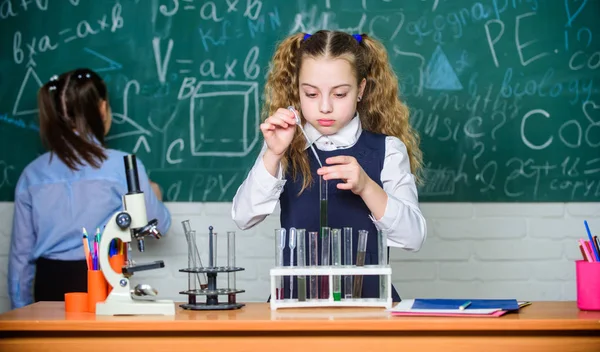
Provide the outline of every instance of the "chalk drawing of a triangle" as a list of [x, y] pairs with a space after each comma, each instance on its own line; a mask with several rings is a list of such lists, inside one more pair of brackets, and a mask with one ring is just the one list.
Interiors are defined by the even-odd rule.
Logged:
[[137, 135], [143, 135], [152, 136], [151, 132], [144, 128], [134, 120], [128, 116], [129, 91], [131, 86], [135, 90], [135, 94], [139, 94], [140, 90], [140, 85], [135, 79], [126, 84], [123, 95], [123, 113], [112, 113], [112, 120], [115, 133], [111, 133], [104, 139], [108, 140], [112, 140], [125, 137]]
[[463, 87], [454, 70], [450, 64], [447, 57], [439, 45], [437, 46], [427, 66], [425, 74], [425, 88], [432, 90], [462, 90]]
[[135, 121], [129, 117], [123, 114], [119, 113], [112, 113], [113, 131], [114, 129], [115, 133], [111, 133], [105, 137], [105, 140], [113, 140], [126, 137], [138, 135], [145, 135], [152, 136], [152, 133], [143, 127]]
[[[14, 104], [13, 111], [13, 115], [16, 116], [34, 114], [38, 112], [37, 103], [36, 99], [31, 99], [23, 103], [25, 105], [31, 105], [26, 107], [21, 107], [21, 99], [27, 87], [27, 97], [33, 97], [37, 96], [37, 92], [43, 85], [40, 79], [34, 70], [33, 67], [29, 66], [25, 75], [22, 83], [18, 92], [17, 97]], [[29, 83], [32, 79], [34, 82]]]
[[151, 153], [151, 150], [148, 142], [146, 138], [146, 136], [142, 135], [138, 138], [138, 140], [132, 152], [134, 154], [139, 154], [138, 151], [143, 145], [144, 150], [145, 148], [146, 153]]
[[84, 48], [83, 50], [88, 53], [98, 58], [102, 61], [107, 64], [107, 66], [99, 68], [94, 68], [93, 71], [98, 72], [105, 72], [109, 71], [118, 70], [122, 68], [122, 65], [115, 61], [93, 50], [88, 48]]

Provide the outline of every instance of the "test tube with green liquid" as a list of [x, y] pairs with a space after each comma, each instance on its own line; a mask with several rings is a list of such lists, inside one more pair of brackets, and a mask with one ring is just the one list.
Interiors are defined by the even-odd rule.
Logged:
[[[341, 262], [341, 229], [331, 229], [332, 243], [332, 265], [335, 267], [340, 267], [342, 263]], [[338, 276], [333, 276], [333, 297], [334, 301], [341, 301], [341, 276], [337, 275]]]
[[319, 180], [320, 184], [320, 228], [327, 227], [328, 225], [328, 214], [327, 210], [328, 204], [328, 185], [326, 179], [325, 181], [321, 175]]

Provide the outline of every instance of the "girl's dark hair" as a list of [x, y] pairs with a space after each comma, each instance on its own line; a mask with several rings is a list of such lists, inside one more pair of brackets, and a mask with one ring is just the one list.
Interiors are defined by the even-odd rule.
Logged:
[[70, 169], [75, 170], [86, 163], [94, 167], [99, 167], [107, 157], [103, 147], [105, 132], [103, 113], [100, 109], [100, 102], [108, 101], [106, 85], [100, 76], [90, 69], [80, 68], [51, 78], [39, 91], [38, 100], [41, 138], [43, 143], [50, 152], [57, 155]]

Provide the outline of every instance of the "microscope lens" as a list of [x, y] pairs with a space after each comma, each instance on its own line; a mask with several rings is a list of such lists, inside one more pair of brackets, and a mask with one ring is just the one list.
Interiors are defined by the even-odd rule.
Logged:
[[125, 155], [124, 159], [126, 178], [128, 189], [128, 194], [140, 193], [139, 179], [136, 160], [136, 155]]

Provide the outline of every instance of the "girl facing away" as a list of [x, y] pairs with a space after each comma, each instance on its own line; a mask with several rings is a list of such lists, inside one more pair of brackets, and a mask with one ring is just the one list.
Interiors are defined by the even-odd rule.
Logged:
[[[388, 247], [396, 247], [411, 251], [418, 251], [426, 238], [426, 222], [419, 208], [416, 184], [422, 163], [422, 154], [419, 148], [417, 135], [410, 125], [408, 107], [399, 100], [398, 80], [388, 60], [388, 56], [383, 45], [367, 35], [351, 35], [343, 32], [322, 30], [311, 35], [300, 33], [293, 35], [282, 41], [276, 50], [266, 84], [264, 114], [268, 116], [260, 126], [265, 142], [256, 162], [234, 197], [232, 209], [232, 218], [241, 230], [252, 228], [273, 212], [279, 202], [281, 227], [288, 229], [294, 227], [319, 232], [319, 176], [328, 181], [328, 227], [333, 228], [353, 227], [353, 254], [357, 248], [358, 230], [369, 230], [365, 265], [378, 264], [376, 234], [379, 228], [387, 234]], [[379, 297], [378, 276], [364, 276], [362, 298]], [[290, 105], [296, 108], [309, 141], [295, 124], [294, 113], [285, 108]], [[313, 143], [323, 168], [309, 149], [309, 143]], [[285, 250], [284, 265], [289, 265], [289, 253]], [[393, 302], [401, 301], [393, 287]]]
[[[62, 301], [66, 292], [87, 292], [87, 269], [82, 240], [82, 228], [92, 229], [88, 235], [93, 236], [96, 228], [103, 229], [112, 215], [122, 209], [122, 196], [127, 193], [127, 188], [123, 157], [126, 153], [106, 148], [103, 142], [112, 122], [106, 85], [96, 73], [88, 69], [77, 69], [54, 77], [39, 89], [38, 100], [41, 139], [48, 151], [31, 162], [23, 171], [16, 185], [12, 234], [9, 259], [8, 282], [11, 305], [13, 309], [39, 301]], [[144, 165], [137, 159], [140, 187], [144, 193], [148, 219], [157, 219], [159, 231], [165, 235], [170, 226], [170, 213], [161, 201], [162, 196], [159, 187], [148, 179]]]

